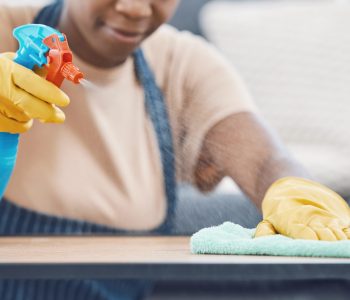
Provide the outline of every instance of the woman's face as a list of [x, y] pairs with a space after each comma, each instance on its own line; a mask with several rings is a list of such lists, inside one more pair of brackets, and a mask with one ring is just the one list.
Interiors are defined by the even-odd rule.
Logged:
[[152, 34], [155, 30], [169, 19], [175, 11], [179, 0], [81, 0], [66, 0], [66, 13], [70, 23], [77, 29], [84, 40], [93, 51], [95, 53], [101, 57], [108, 58], [114, 56], [116, 61], [124, 61], [143, 40]]

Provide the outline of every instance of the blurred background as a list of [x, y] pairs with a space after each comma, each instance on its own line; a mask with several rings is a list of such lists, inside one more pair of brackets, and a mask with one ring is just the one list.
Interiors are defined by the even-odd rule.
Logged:
[[[170, 23], [182, 30], [187, 30], [204, 37], [214, 44], [240, 73], [246, 82], [257, 104], [268, 121], [278, 132], [294, 156], [302, 162], [316, 179], [332, 188], [350, 200], [350, 2], [346, 0], [227, 0], [183, 0], [178, 11]], [[191, 187], [180, 187], [180, 199], [175, 232], [189, 234], [205, 226], [215, 225], [230, 220], [247, 227], [254, 227], [260, 219], [257, 209], [248, 201], [231, 180], [225, 179], [212, 194], [203, 195]], [[166, 293], [172, 299], [187, 299], [185, 295], [176, 295], [176, 286], [160, 286], [155, 299], [162, 299]], [[19, 5], [27, 4], [39, 5], [48, 1], [31, 0], [0, 0], [0, 4]], [[260, 294], [259, 299], [272, 299], [265, 285], [255, 283], [254, 290]], [[209, 290], [202, 289], [202, 294], [196, 298], [191, 294], [190, 299], [224, 299], [225, 295], [211, 295]], [[300, 299], [315, 299], [303, 296], [313, 287], [309, 285], [300, 289]], [[251, 286], [242, 284], [239, 288], [248, 300]], [[317, 286], [318, 292], [314, 294], [316, 299], [328, 299], [329, 293], [323, 293]], [[243, 299], [241, 295], [237, 295], [237, 299]], [[280, 294], [278, 299], [285, 299]], [[223, 284], [223, 289], [229, 288]]]

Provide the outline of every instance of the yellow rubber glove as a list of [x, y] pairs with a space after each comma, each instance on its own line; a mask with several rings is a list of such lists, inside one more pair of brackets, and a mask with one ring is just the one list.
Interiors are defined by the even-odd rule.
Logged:
[[55, 105], [64, 107], [69, 104], [69, 97], [57, 87], [32, 71], [20, 65], [13, 62], [14, 53], [5, 53], [0, 56], [0, 132], [17, 133], [22, 133], [30, 129], [35, 118], [42, 122], [61, 123], [65, 121], [65, 114]]
[[279, 233], [289, 237], [298, 239], [321, 240], [332, 241], [350, 239], [350, 209], [345, 200], [336, 193], [328, 188], [318, 183], [304, 179], [292, 177], [286, 177], [275, 182], [269, 189], [266, 194], [262, 204], [263, 220], [257, 227], [255, 237], [259, 237]]

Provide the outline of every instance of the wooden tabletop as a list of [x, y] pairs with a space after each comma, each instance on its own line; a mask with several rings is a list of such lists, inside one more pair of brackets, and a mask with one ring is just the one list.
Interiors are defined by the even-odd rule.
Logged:
[[0, 278], [141, 278], [171, 280], [183, 279], [200, 280], [233, 280], [246, 278], [255, 279], [261, 278], [268, 279], [287, 278], [292, 279], [307, 279], [325, 278], [350, 279], [350, 259], [333, 259], [311, 258], [253, 256], [213, 255], [194, 255], [190, 253], [190, 237], [34, 237], [30, 238], [14, 237], [2, 237], [0, 241]]

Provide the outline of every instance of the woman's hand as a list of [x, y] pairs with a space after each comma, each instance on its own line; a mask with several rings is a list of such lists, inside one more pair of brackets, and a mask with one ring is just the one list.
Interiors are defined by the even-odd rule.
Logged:
[[350, 239], [350, 208], [344, 199], [336, 193], [328, 188], [320, 184], [313, 181], [295, 177], [287, 177], [279, 180], [272, 185], [267, 192], [262, 203], [263, 220], [257, 227], [255, 237], [258, 237], [275, 234], [282, 234], [289, 237], [299, 239], [320, 240], [333, 241]]
[[66, 107], [70, 101], [67, 95], [57, 87], [32, 71], [12, 61], [16, 55], [13, 53], [0, 54], [0, 132], [17, 133], [21, 133], [25, 132], [31, 128], [34, 119], [38, 119], [42, 122], [61, 123], [65, 121], [65, 115], [57, 106]]

